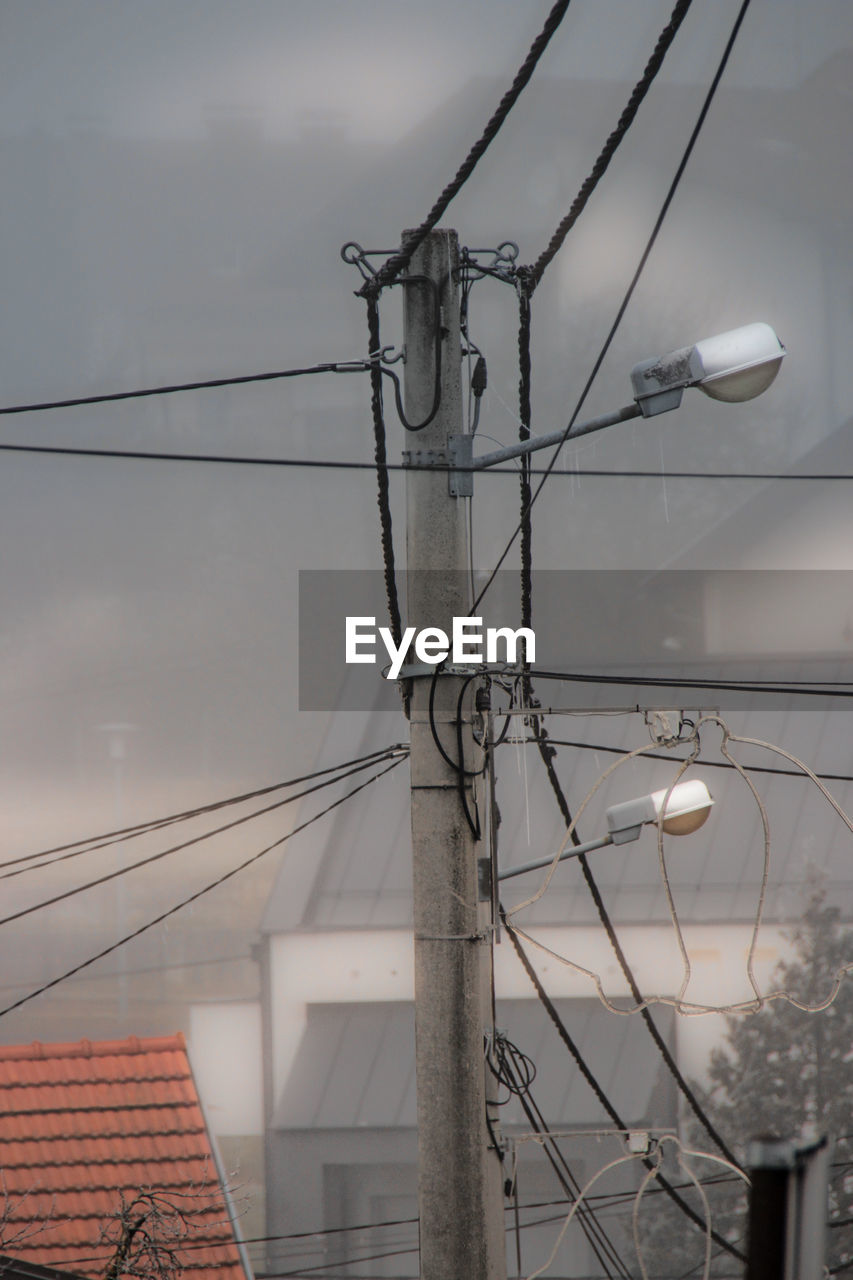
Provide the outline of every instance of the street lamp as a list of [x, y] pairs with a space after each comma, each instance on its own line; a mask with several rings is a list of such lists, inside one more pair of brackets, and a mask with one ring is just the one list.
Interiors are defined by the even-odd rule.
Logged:
[[678, 349], [664, 356], [641, 361], [631, 371], [634, 401], [620, 409], [575, 426], [568, 432], [564, 429], [473, 457], [473, 435], [454, 435], [448, 439], [449, 491], [452, 496], [467, 497], [473, 495], [473, 472], [486, 469], [516, 457], [565, 442], [639, 416], [650, 417], [679, 407], [685, 388], [696, 386], [713, 399], [731, 402], [742, 402], [758, 396], [772, 384], [787, 351], [771, 326], [764, 322], [755, 322]]
[[632, 370], [631, 377], [636, 401], [644, 418], [679, 407], [684, 388], [697, 385], [710, 398], [728, 402], [743, 402], [758, 396], [771, 385], [787, 352], [770, 325], [763, 322], [756, 322], [700, 341], [692, 346], [679, 349], [663, 357], [640, 362]]
[[[674, 786], [671, 790], [664, 789], [612, 806], [606, 810], [607, 833], [599, 838], [574, 846], [562, 852], [556, 860], [561, 861], [611, 845], [619, 845], [638, 840], [643, 825], [660, 822], [664, 832], [674, 835], [686, 835], [698, 830], [706, 821], [714, 802], [705, 783], [699, 779], [692, 779]], [[551, 866], [555, 862], [554, 855], [497, 872], [499, 881]]]

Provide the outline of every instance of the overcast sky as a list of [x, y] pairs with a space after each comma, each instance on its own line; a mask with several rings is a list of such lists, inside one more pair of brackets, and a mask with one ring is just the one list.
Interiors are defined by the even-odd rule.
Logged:
[[[367, 347], [358, 276], [337, 257], [345, 239], [389, 250], [402, 228], [418, 220], [464, 156], [542, 24], [550, 5], [493, 0], [3, 0], [0, 4], [0, 139], [5, 177], [0, 220], [0, 400], [7, 404], [351, 358]], [[0, 567], [0, 773], [7, 858], [310, 770], [330, 721], [297, 708], [296, 606], [298, 569], [379, 567], [375, 484], [369, 473], [298, 472], [5, 455], [0, 470], [3, 558]], [[589, 405], [596, 412], [627, 398], [627, 369], [637, 360], [745, 320], [773, 321], [791, 351], [779, 387], [748, 414], [691, 405], [690, 414], [577, 446], [574, 465], [785, 469], [831, 438], [850, 417], [849, 94], [853, 25], [849, 0], [754, 0], [684, 185]], [[517, 239], [523, 261], [539, 253], [609, 133], [671, 9], [668, 0], [575, 0], [530, 89], [447, 219], [470, 246]], [[736, 15], [735, 0], [694, 5], [632, 133], [537, 299], [534, 318], [534, 402], [542, 431], [562, 425], [639, 255]], [[6, 442], [371, 459], [367, 387], [353, 376], [3, 419]], [[665, 567], [743, 509], [753, 489], [685, 487], [659, 479], [607, 489], [560, 479], [543, 502], [536, 554], [542, 567], [581, 567]], [[486, 283], [472, 313], [491, 365], [481, 432], [504, 441], [515, 429], [514, 300]], [[89, 953], [78, 898], [52, 934], [37, 915], [17, 937], [6, 968], [20, 988]], [[140, 921], [261, 842], [244, 835], [207, 861], [199, 852], [154, 880], [136, 880], [122, 909]], [[475, 558], [489, 569], [511, 531], [518, 496], [483, 479], [475, 504]], [[260, 872], [234, 920], [241, 947], [256, 923], [271, 872]], [[39, 1002], [0, 1026], [0, 1040], [38, 1035]], [[44, 887], [13, 880], [15, 904], [37, 900]], [[396, 457], [405, 442], [389, 411], [389, 451]], [[398, 338], [393, 298], [383, 315], [389, 342]], [[394, 485], [394, 519], [402, 530], [401, 490]], [[115, 933], [102, 913], [96, 933]], [[93, 1025], [85, 1004], [79, 1034]]]
[[[430, 109], [473, 76], [511, 73], [540, 25], [546, 6], [501, 0], [468, 0], [463, 4], [409, 0], [216, 0], [148, 0], [143, 4], [106, 0], [6, 0], [2, 15], [2, 129], [11, 132], [38, 127], [61, 131], [74, 121], [93, 120], [118, 133], [148, 137], [188, 136], [198, 131], [207, 105], [235, 104], [256, 109], [274, 135], [293, 136], [305, 111], [340, 111], [356, 135], [384, 141], [400, 136]], [[632, 75], [653, 30], [662, 26], [671, 7], [666, 0], [589, 0], [577, 4], [560, 41], [548, 52], [544, 73], [608, 80]], [[835, 35], [845, 15], [845, 0], [823, 0], [805, 10], [796, 0], [778, 0], [754, 21], [766, 27], [732, 76], [733, 81], [789, 85], [835, 47]], [[730, 25], [732, 5], [717, 2], [696, 26], [692, 43], [663, 74], [666, 79], [687, 82], [701, 72], [705, 52], [717, 47]]]

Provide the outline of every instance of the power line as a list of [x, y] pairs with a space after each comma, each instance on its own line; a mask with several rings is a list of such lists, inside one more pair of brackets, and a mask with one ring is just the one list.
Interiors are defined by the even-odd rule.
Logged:
[[7, 924], [111, 881], [139, 868], [155, 863], [172, 854], [186, 849], [283, 807], [317, 791], [333, 785], [391, 757], [385, 756], [361, 764], [333, 778], [328, 778], [294, 794], [204, 833], [104, 874], [89, 881], [0, 918], [0, 926]]
[[[306, 1240], [405, 1226], [417, 1225], [419, 1218], [414, 1217], [406, 1219], [388, 1220], [371, 1223], [354, 1224], [349, 1226], [325, 1228], [317, 1230], [241, 1238], [239, 1243], [249, 1245]], [[65, 1259], [54, 1265], [61, 1266], [70, 1266], [74, 1261], [78, 1264], [103, 1262], [108, 1255], [93, 1255], [85, 1258]], [[179, 1249], [181, 1253], [212, 1247], [210, 1241], [187, 1241], [180, 1244]], [[536, 1205], [531, 1207], [548, 1207], [548, 1201], [541, 1206]]]
[[[535, 1133], [544, 1136], [543, 1148], [551, 1166], [570, 1203], [577, 1202], [581, 1188], [531, 1092], [532, 1080], [522, 1080], [513, 1046], [505, 1040], [501, 1068], [509, 1077], [505, 1082], [518, 1099]], [[578, 1205], [578, 1220], [599, 1263], [607, 1276], [611, 1274], [604, 1256], [608, 1255], [611, 1265], [623, 1276], [631, 1280], [631, 1274], [591, 1206], [585, 1200]]]
[[[187, 970], [227, 964], [233, 965], [245, 961], [254, 963], [254, 958], [250, 952], [244, 952], [231, 955], [188, 961], [177, 961], [131, 969], [95, 974], [91, 980], [112, 981], [119, 977], [133, 977]], [[0, 984], [0, 991], [10, 991], [19, 990], [22, 984], [7, 982]], [[159, 1000], [159, 993], [152, 1000]]]
[[[555, 738], [549, 736], [548, 741], [552, 746], [563, 746], [624, 756], [625, 752], [622, 748], [602, 744]], [[748, 764], [740, 766], [746, 771], [765, 774], [807, 779], [807, 775], [798, 770]], [[644, 752], [643, 758], [674, 763], [684, 763], [684, 758], [655, 752]], [[853, 782], [853, 775], [834, 773], [817, 772], [816, 774], [822, 781], [836, 781]], [[730, 770], [735, 767], [727, 761], [702, 759], [702, 766]], [[536, 744], [540, 739], [533, 737], [525, 739], [526, 744]]]
[[[580, 217], [630, 128], [690, 7], [691, 0], [677, 0], [669, 21], [662, 31], [640, 79], [635, 86], [615, 128], [608, 137], [590, 172], [545, 249], [533, 265], [517, 268], [519, 318], [518, 335], [519, 369], [519, 441], [523, 443], [530, 439], [531, 405], [531, 298], [545, 271], [562, 246], [569, 232]], [[517, 532], [520, 536], [521, 585], [521, 627], [533, 628], [533, 544], [532, 511], [534, 501], [556, 459], [556, 450], [534, 497], [531, 487], [531, 453], [523, 454], [520, 467], [520, 513]], [[523, 684], [528, 700], [533, 701], [529, 674], [525, 674]], [[572, 421], [577, 417], [589, 383], [575, 409]], [[561, 446], [571, 429], [571, 422], [566, 429]], [[478, 605], [485, 591], [478, 596]]]
[[[298, 1268], [294, 1270], [273, 1272], [255, 1272], [256, 1280], [294, 1280], [307, 1275], [315, 1275], [319, 1272], [328, 1273], [320, 1280], [338, 1280], [333, 1274], [329, 1274], [329, 1268], [339, 1266], [347, 1267], [351, 1264], [361, 1263], [419, 1252], [419, 1246], [415, 1245], [407, 1248], [385, 1251], [355, 1258], [344, 1259], [333, 1262]], [[347, 1280], [347, 1277], [341, 1274], [340, 1280]]]
[[[397, 593], [392, 521], [389, 490], [385, 424], [383, 406], [381, 371], [377, 357], [371, 361], [371, 412], [373, 421], [375, 468], [377, 480], [377, 500], [380, 518], [381, 542], [388, 612], [394, 644], [399, 647], [402, 633], [401, 612]], [[369, 335], [369, 349], [372, 353], [380, 351], [380, 323], [378, 299], [370, 296], [367, 300], [367, 315]], [[441, 369], [437, 359], [436, 370]]]
[[[661, 1035], [650, 1011], [643, 1004], [642, 996], [632, 969], [625, 955], [589, 862], [585, 855], [581, 854], [579, 859], [584, 877], [611, 945], [637, 1005], [643, 1005], [642, 1018], [653, 1041], [676, 1084], [702, 1126], [726, 1159], [736, 1166], [738, 1162], [684, 1077], [668, 1046]], [[579, 836], [574, 824], [567, 800], [554, 768], [555, 750], [543, 728], [537, 735], [539, 751], [560, 811], [575, 844], [579, 844]], [[532, 966], [527, 972], [532, 975]]]
[[[242, 1238], [241, 1243], [248, 1246], [269, 1243], [286, 1243], [374, 1231], [417, 1225], [419, 1220], [416, 1216], [403, 1219], [387, 1220], [305, 1231]], [[585, 1197], [584, 1204], [597, 1203], [600, 1210], [619, 1207], [636, 1199], [636, 1190], [622, 1192], [601, 1193]], [[560, 1200], [533, 1201], [519, 1206], [521, 1211], [526, 1212], [538, 1209], [562, 1207], [573, 1204], [573, 1195]], [[520, 1223], [521, 1231], [564, 1219], [565, 1214], [532, 1219]], [[698, 1180], [702, 1186], [741, 1182], [730, 1175], [722, 1174]], [[60, 1266], [104, 1262], [104, 1256], [93, 1255], [86, 1258], [64, 1259], [54, 1265]], [[187, 1241], [180, 1244], [180, 1253], [209, 1248], [210, 1241]], [[658, 1186], [649, 1188], [644, 1194], [644, 1198], [665, 1194], [664, 1188]], [[691, 1182], [673, 1183], [675, 1190], [690, 1190], [695, 1184]], [[503, 1207], [505, 1213], [512, 1212], [512, 1205]], [[328, 1265], [345, 1265], [339, 1261]]]
[[[495, 1078], [508, 1089], [510, 1097], [517, 1097], [534, 1133], [543, 1136], [542, 1149], [570, 1204], [577, 1200], [581, 1189], [532, 1096], [531, 1086], [536, 1073], [535, 1065], [503, 1035], [496, 1033], [494, 1043], [494, 1053], [487, 1062]], [[578, 1204], [577, 1217], [589, 1244], [608, 1280], [612, 1280], [612, 1274], [603, 1254], [610, 1251], [610, 1264], [630, 1280], [630, 1274], [589, 1206], [585, 1202]], [[522, 1270], [519, 1235], [520, 1229], [518, 1198], [518, 1167], [514, 1164], [511, 1178], [505, 1183], [505, 1195], [513, 1195], [514, 1202], [518, 1268], [520, 1275]]]
[[[512, 944], [539, 998], [563, 1042], [604, 1109], [618, 1129], [626, 1133], [629, 1128], [618, 1114], [583, 1058], [543, 986], [513, 927], [503, 916], [503, 920]], [[667, 1179], [658, 1172], [658, 1182], [665, 1192], [689, 1219], [704, 1232], [707, 1224], [692, 1208]], [[711, 1235], [716, 1243], [741, 1260], [745, 1260], [744, 1254], [712, 1228]], [[647, 1158], [643, 1162], [649, 1170], [654, 1167]]]
[[[454, 464], [428, 463], [391, 463], [384, 460], [367, 461], [236, 455], [168, 452], [54, 445], [36, 445], [16, 443], [0, 443], [0, 452], [147, 461], [214, 464], [331, 470], [348, 470], [398, 472], [432, 471], [437, 472], [467, 472], [475, 469]], [[620, 479], [744, 481], [752, 482], [775, 481], [853, 481], [853, 473], [759, 472], [662, 471], [634, 469], [597, 469], [589, 468], [567, 471], [555, 471], [547, 467], [531, 468], [527, 471], [530, 476], [553, 477], [574, 480], [578, 478]], [[518, 469], [514, 467], [494, 467], [477, 471], [477, 475], [518, 477]]]
[[[535, 503], [555, 465], [561, 447], [570, 433], [610, 347], [650, 256], [701, 131], [729, 58], [750, 2], [743, 0], [722, 56], [685, 149], [638, 264], [618, 309], [614, 320], [596, 359], [565, 430], [563, 441], [555, 447], [551, 459], [530, 500], [531, 507]], [[473, 605], [473, 612], [477, 609], [523, 528], [523, 518], [516, 527], [489, 578]]]
[[450, 183], [445, 187], [420, 225], [404, 237], [400, 250], [389, 258], [376, 274], [365, 282], [360, 291], [364, 297], [377, 297], [382, 288], [390, 284], [408, 264], [415, 251], [438, 222], [452, 200], [459, 192], [502, 127], [516, 102], [532, 76], [538, 62], [569, 8], [570, 0], [559, 0], [553, 6], [541, 31], [532, 44], [509, 88], [503, 96], [479, 139], [472, 147]]
[[608, 137], [590, 173], [581, 186], [568, 212], [557, 227], [548, 244], [533, 265], [517, 269], [524, 292], [529, 296], [538, 285], [545, 271], [562, 246], [567, 235], [577, 221], [606, 171], [612, 158], [629, 130], [640, 107], [658, 73], [666, 55], [693, 0], [678, 0], [666, 25], [661, 32], [641, 78], [635, 86], [615, 128]]
[[135, 838], [159, 829], [278, 791], [368, 762], [378, 762], [397, 750], [408, 752], [407, 744], [395, 744], [360, 757], [292, 779], [160, 818], [57, 846], [31, 854], [0, 862], [0, 867], [14, 866], [71, 850], [65, 857], [59, 857], [16, 872], [6, 872], [0, 879], [61, 861]]
[[601, 674], [536, 671], [537, 678], [569, 683], [692, 689], [764, 694], [782, 694], [796, 696], [853, 698], [853, 690], [846, 681], [791, 681], [783, 683], [757, 680], [725, 681], [714, 678], [709, 679], [677, 677], [668, 678], [637, 675], [618, 676]]
[[[297, 791], [295, 795], [285, 797], [252, 813], [245, 814], [242, 818], [234, 818], [233, 822], [224, 823], [222, 827], [214, 827], [213, 831], [205, 831], [199, 836], [194, 836], [189, 840], [184, 840], [178, 845], [174, 845], [139, 860], [117, 869], [65, 891], [46, 898], [0, 919], [0, 924], [8, 924], [41, 910], [58, 902], [63, 902], [70, 897], [77, 897], [78, 893], [85, 893], [89, 890], [138, 869], [149, 865], [178, 852], [220, 835], [225, 831], [233, 831], [233, 827], [241, 827], [246, 823], [267, 813], [273, 813], [275, 809], [282, 809], [284, 805], [293, 803], [326, 787], [332, 786], [337, 782], [342, 782], [374, 764], [379, 764], [392, 756], [380, 756], [379, 760], [370, 760], [365, 764], [361, 764], [347, 772], [321, 782], [316, 782], [313, 787], [306, 787], [304, 791]], [[54, 863], [41, 863], [47, 867], [53, 867]]]
[[[416, 1226], [420, 1218], [414, 1217], [323, 1228], [310, 1231], [302, 1231], [243, 1238], [242, 1243], [249, 1245], [279, 1242], [283, 1243], [407, 1226]], [[631, 1202], [637, 1197], [635, 1189], [622, 1192], [604, 1192], [585, 1196], [584, 1204], [597, 1203], [600, 1209], [619, 1207], [623, 1204]], [[573, 1195], [564, 1199], [536, 1200], [519, 1206], [521, 1211], [526, 1212], [541, 1209], [561, 1207], [572, 1203]], [[698, 1180], [703, 1187], [727, 1183], [742, 1185], [742, 1180], [730, 1174], [716, 1174]], [[188, 1242], [181, 1245], [182, 1251], [206, 1248], [208, 1244]], [[560, 1218], [534, 1219], [522, 1224], [522, 1229], [528, 1226], [535, 1226]], [[650, 1197], [666, 1194], [661, 1187], [651, 1187], [643, 1194]], [[689, 1181], [673, 1184], [676, 1190], [690, 1190], [695, 1184]], [[99, 1261], [95, 1256], [77, 1261]], [[511, 1206], [504, 1206], [504, 1212], [509, 1213], [513, 1211]]]
[[[194, 808], [98, 835], [70, 842], [31, 854], [0, 862], [0, 867], [8, 867], [63, 853], [67, 850], [73, 850], [67, 856], [72, 857], [132, 839], [155, 830], [254, 799], [334, 773], [349, 769], [353, 766], [387, 757], [391, 752], [408, 750], [407, 744], [394, 744], [387, 747], [350, 760], [291, 779]], [[48, 866], [65, 858], [56, 858], [49, 862], [42, 863], [38, 866]], [[0, 876], [1, 880], [22, 872], [13, 872]]]
[[[531, 469], [530, 474], [568, 478], [599, 478], [668, 480], [673, 479], [725, 481], [730, 480], [758, 482], [769, 481], [799, 481], [822, 482], [838, 480], [847, 481], [853, 480], [853, 473], [847, 472], [828, 473], [798, 472], [743, 472], [679, 471], [663, 471], [635, 469], [582, 469], [567, 471], [552, 471], [547, 468]], [[498, 467], [485, 469], [477, 474], [493, 474], [518, 475], [518, 471]], [[445, 470], [465, 470], [465, 468], [448, 467], [439, 468]]]
[[623, 1122], [583, 1058], [564, 1026], [555, 1007], [542, 986], [514, 928], [502, 913], [503, 923], [509, 934], [511, 942], [540, 999], [556, 1027], [564, 1043], [569, 1050], [584, 1078], [617, 1129], [627, 1133], [629, 1127]]
[[396, 758], [384, 769], [372, 776], [282, 837], [197, 891], [97, 953], [4, 1008], [0, 1012], [0, 1018], [13, 1011], [83, 970], [204, 896], [301, 832], [394, 769], [401, 763], [401, 758]]
[[361, 372], [369, 371], [371, 366], [368, 360], [354, 360], [319, 364], [313, 366], [287, 369], [254, 374], [164, 385], [121, 392], [97, 394], [85, 397], [68, 398], [54, 401], [12, 405], [0, 407], [0, 416], [44, 411], [171, 394], [188, 391], [217, 388], [284, 379], [315, 374]]

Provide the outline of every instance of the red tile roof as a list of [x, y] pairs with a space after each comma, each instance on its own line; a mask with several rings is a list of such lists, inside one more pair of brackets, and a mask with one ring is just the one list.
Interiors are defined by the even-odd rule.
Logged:
[[26, 1261], [100, 1277], [112, 1250], [99, 1239], [103, 1224], [114, 1218], [123, 1197], [127, 1203], [142, 1190], [163, 1195], [186, 1213], [190, 1228], [179, 1244], [179, 1260], [188, 1280], [246, 1280], [220, 1184], [217, 1168], [182, 1036], [163, 1038], [0, 1047], [0, 1194], [5, 1190], [7, 1209], [4, 1250]]

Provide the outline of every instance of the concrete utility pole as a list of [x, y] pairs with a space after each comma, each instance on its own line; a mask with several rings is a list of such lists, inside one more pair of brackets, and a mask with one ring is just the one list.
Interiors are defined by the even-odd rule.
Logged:
[[[431, 673], [412, 679], [411, 720], [412, 841], [413, 845], [417, 1091], [418, 1101], [421, 1280], [506, 1280], [501, 1165], [486, 1123], [487, 1073], [483, 1035], [491, 1023], [491, 940], [488, 903], [479, 903], [477, 859], [481, 849], [466, 821], [455, 771], [441, 756], [433, 740], [428, 713]], [[461, 359], [457, 237], [454, 231], [432, 231], [412, 259], [405, 291], [405, 396], [408, 421], [418, 424], [430, 414], [434, 398], [436, 325], [441, 330], [441, 401], [432, 423], [409, 437], [405, 462], [446, 462], [448, 437], [462, 432]], [[407, 473], [407, 539], [408, 625], [441, 628], [450, 635], [453, 617], [467, 617], [465, 503], [449, 494], [447, 470]], [[440, 675], [435, 692], [435, 720], [447, 753], [455, 759], [457, 747], [454, 725], [462, 677]], [[467, 768], [480, 761], [467, 710], [463, 733]], [[437, 315], [433, 288], [411, 277], [423, 276], [437, 285], [441, 304]]]

